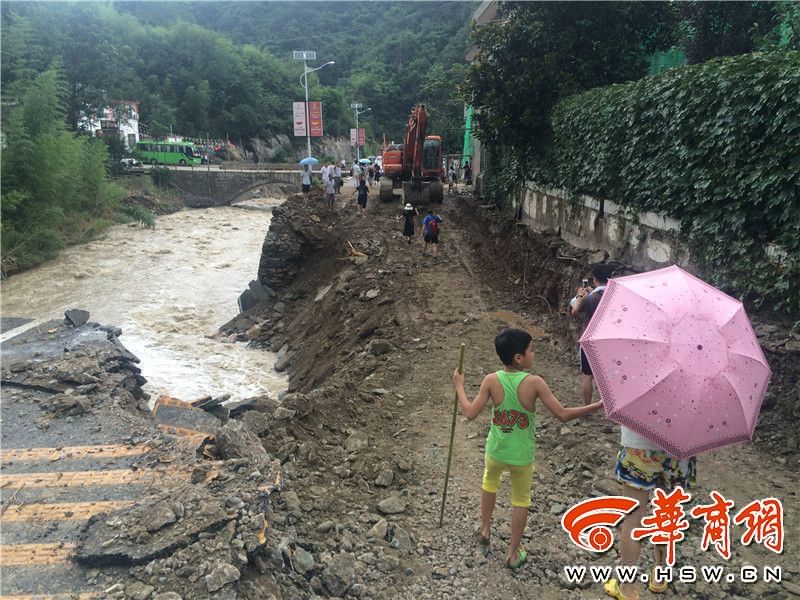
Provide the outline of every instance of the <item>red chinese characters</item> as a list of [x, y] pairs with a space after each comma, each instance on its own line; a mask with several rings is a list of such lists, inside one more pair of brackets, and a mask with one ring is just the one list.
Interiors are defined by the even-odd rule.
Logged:
[[682, 505], [690, 500], [691, 496], [680, 487], [676, 487], [669, 495], [657, 487], [652, 503], [654, 507], [653, 514], [642, 518], [642, 524], [646, 527], [634, 529], [631, 534], [633, 539], [638, 540], [649, 536], [652, 544], [667, 544], [666, 559], [667, 565], [672, 566], [675, 562], [675, 544], [684, 539], [684, 531], [690, 527], [687, 520], [685, 511]]
[[734, 524], [744, 524], [746, 530], [741, 538], [741, 544], [748, 545], [754, 541], [764, 546], [775, 553], [781, 553], [783, 549], [783, 509], [781, 501], [775, 498], [765, 498], [767, 499], [753, 501], [741, 509], [734, 517]]
[[703, 518], [705, 522], [701, 547], [705, 552], [712, 543], [718, 553], [726, 560], [731, 557], [730, 540], [730, 520], [729, 511], [734, 505], [734, 501], [729, 501], [716, 491], [712, 491], [711, 496], [714, 504], [695, 506], [691, 511], [691, 516], [695, 518]]

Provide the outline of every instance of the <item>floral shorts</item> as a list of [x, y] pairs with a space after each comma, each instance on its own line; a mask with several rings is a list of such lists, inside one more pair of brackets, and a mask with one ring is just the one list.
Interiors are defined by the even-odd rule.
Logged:
[[687, 490], [696, 483], [696, 457], [680, 460], [670, 456], [664, 450], [645, 450], [622, 446], [619, 451], [615, 468], [615, 475], [619, 481], [634, 488], [642, 490], [652, 490], [659, 487], [669, 491], [678, 485]]

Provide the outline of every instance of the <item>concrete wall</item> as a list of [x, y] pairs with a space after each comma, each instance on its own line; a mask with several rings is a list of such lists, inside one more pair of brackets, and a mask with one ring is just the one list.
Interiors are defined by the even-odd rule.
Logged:
[[[530, 181], [515, 206], [522, 205], [523, 220], [536, 230], [553, 229], [558, 230], [562, 238], [574, 246], [586, 249], [603, 249], [613, 258], [648, 269], [674, 264], [686, 265], [690, 260], [689, 252], [679, 239], [680, 224], [678, 220], [653, 213], [626, 214], [625, 209], [614, 202], [585, 195], [579, 196], [576, 203], [571, 202], [565, 191], [555, 188], [544, 188]], [[602, 202], [603, 216], [600, 216]]]
[[198, 168], [193, 170], [170, 170], [169, 177], [170, 182], [183, 195], [186, 205], [193, 208], [199, 208], [228, 205], [245, 192], [257, 188], [262, 185], [278, 183], [295, 184], [300, 192], [300, 171], [232, 171], [212, 170], [208, 171]]

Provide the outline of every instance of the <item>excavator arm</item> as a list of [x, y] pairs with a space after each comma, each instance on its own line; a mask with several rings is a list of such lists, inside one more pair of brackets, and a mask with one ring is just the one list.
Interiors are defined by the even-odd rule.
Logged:
[[413, 177], [422, 177], [422, 163], [423, 149], [427, 127], [427, 115], [425, 105], [419, 105], [414, 107], [409, 117], [407, 124], [404, 148], [404, 171], [411, 173]]

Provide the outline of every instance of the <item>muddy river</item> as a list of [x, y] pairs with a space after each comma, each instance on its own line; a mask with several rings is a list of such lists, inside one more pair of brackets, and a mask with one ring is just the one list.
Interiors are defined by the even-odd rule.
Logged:
[[[287, 387], [285, 378], [273, 370], [274, 354], [212, 337], [220, 326], [238, 313], [237, 297], [256, 276], [261, 248], [271, 217], [271, 208], [283, 201], [276, 198], [254, 198], [236, 206], [182, 211], [157, 218], [155, 230], [119, 225], [109, 230], [103, 239], [63, 250], [57, 259], [1, 282], [2, 316], [34, 318], [34, 324], [63, 317], [65, 309], [80, 308], [90, 311], [90, 320], [122, 328], [121, 342], [141, 360], [140, 366], [149, 383], [144, 387], [154, 401], [161, 393], [184, 399], [229, 393], [234, 400], [268, 392], [274, 395]], [[5, 340], [20, 329], [2, 334]]]

